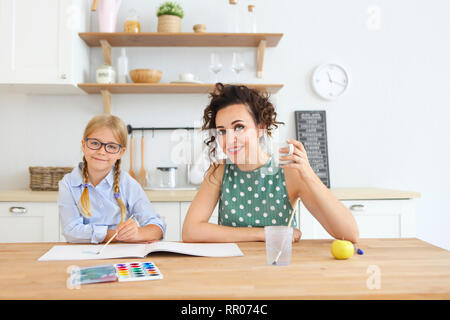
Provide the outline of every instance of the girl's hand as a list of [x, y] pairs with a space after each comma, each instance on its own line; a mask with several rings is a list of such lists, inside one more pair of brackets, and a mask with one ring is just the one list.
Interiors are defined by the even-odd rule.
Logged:
[[300, 239], [302, 234], [300, 230], [295, 228], [293, 230], [293, 236], [292, 240], [293, 244], [295, 242], [299, 242]]
[[[284, 164], [279, 167], [283, 168], [293, 168], [297, 169], [300, 173], [302, 177], [306, 176], [314, 172], [310, 166], [306, 151], [302, 143], [299, 141], [292, 139], [288, 139], [286, 143], [293, 144], [294, 150], [292, 155], [282, 156], [280, 157], [280, 161], [293, 161], [292, 163]], [[278, 150], [282, 153], [288, 154], [290, 148], [281, 148]]]
[[141, 234], [140, 229], [137, 223], [134, 219], [128, 219], [128, 220], [118, 225], [116, 231], [118, 232], [117, 237], [116, 235], [117, 240], [127, 242], [136, 242], [141, 241]]

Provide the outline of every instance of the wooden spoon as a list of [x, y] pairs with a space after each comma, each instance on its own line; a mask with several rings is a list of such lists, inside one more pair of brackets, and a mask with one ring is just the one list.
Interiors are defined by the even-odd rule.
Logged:
[[135, 173], [133, 169], [134, 157], [134, 142], [133, 133], [131, 133], [130, 142], [130, 167], [129, 172], [130, 176], [137, 180], [136, 174]]
[[97, 9], [98, 0], [93, 0], [92, 6], [91, 7], [91, 11], [96, 11]]
[[144, 132], [142, 132], [141, 145], [141, 168], [139, 174], [138, 181], [141, 185], [142, 187], [146, 187], [147, 183], [146, 174], [144, 166], [144, 155], [145, 151], [144, 146], [145, 142], [144, 141]]

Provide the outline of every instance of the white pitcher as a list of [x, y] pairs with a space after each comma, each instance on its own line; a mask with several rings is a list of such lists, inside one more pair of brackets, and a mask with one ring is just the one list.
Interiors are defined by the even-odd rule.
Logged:
[[99, 8], [98, 12], [99, 26], [99, 32], [115, 32], [117, 21], [117, 17], [119, 9], [121, 4], [121, 0], [99, 0]]

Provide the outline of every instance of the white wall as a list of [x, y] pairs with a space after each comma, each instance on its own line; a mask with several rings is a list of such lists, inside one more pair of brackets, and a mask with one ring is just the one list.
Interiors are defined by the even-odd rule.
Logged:
[[[282, 137], [295, 136], [294, 110], [326, 109], [331, 183], [333, 187], [373, 186], [421, 192], [422, 198], [417, 201], [417, 237], [450, 250], [450, 171], [447, 166], [450, 162], [450, 125], [450, 79], [450, 2], [444, 0], [418, 1], [367, 0], [269, 1], [257, 0], [256, 4], [260, 32], [284, 32], [278, 47], [267, 49], [264, 64], [264, 76], [262, 80], [255, 78], [254, 49], [230, 48], [132, 48], [127, 50], [131, 68], [155, 68], [163, 70], [162, 83], [175, 80], [178, 73], [188, 71], [196, 73], [202, 81], [209, 81], [208, 66], [210, 53], [215, 50], [222, 55], [225, 69], [221, 76], [222, 81], [232, 81], [231, 54], [235, 50], [243, 53], [248, 67], [241, 79], [248, 82], [283, 83], [284, 87], [273, 97], [280, 119], [288, 125], [280, 131]], [[79, 144], [84, 126], [91, 117], [103, 111], [100, 95], [68, 96], [32, 96], [2, 93], [0, 97], [0, 132], [2, 151], [0, 171], [1, 189], [27, 188], [29, 181], [28, 166], [74, 165], [82, 158]], [[203, 109], [208, 101], [206, 95], [113, 95], [113, 112], [134, 126], [191, 126], [201, 118]], [[309, 84], [311, 72], [318, 64], [333, 61], [346, 66], [350, 74], [351, 88], [339, 101], [327, 102], [316, 97]], [[195, 23], [206, 23], [208, 31], [227, 31], [227, 0], [214, 1], [186, 0], [181, 2], [186, 12], [182, 31], [190, 31]], [[121, 31], [129, 7], [138, 10], [143, 31], [156, 32], [156, 7], [161, 1], [123, 0], [118, 26]], [[155, 138], [147, 132], [146, 168], [153, 170], [156, 165], [168, 164], [168, 155], [171, 146], [168, 133], [157, 133]], [[382, 9], [380, 30], [369, 30], [366, 26], [368, 7], [374, 5]], [[103, 61], [99, 47], [91, 50], [91, 82], [94, 69]], [[97, 30], [96, 13], [92, 17], [92, 32]], [[119, 49], [113, 48], [113, 56], [118, 57]], [[123, 167], [128, 169], [128, 154]], [[243, 5], [251, 2], [240, 0]]]

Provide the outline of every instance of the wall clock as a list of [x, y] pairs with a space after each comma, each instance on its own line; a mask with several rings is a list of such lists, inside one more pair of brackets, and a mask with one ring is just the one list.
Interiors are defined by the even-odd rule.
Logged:
[[348, 74], [344, 68], [341, 65], [330, 63], [319, 65], [315, 70], [312, 75], [312, 86], [317, 95], [324, 99], [329, 100], [334, 100], [343, 95], [348, 89], [349, 79]]

